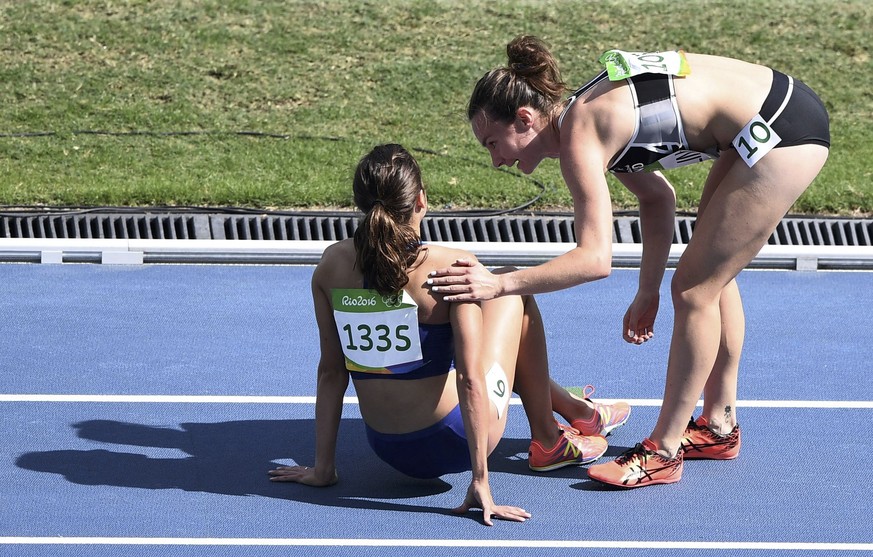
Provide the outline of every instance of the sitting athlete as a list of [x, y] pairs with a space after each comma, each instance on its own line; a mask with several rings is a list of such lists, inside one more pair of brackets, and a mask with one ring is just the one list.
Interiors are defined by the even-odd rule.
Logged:
[[[514, 166], [530, 174], [544, 158], [558, 158], [563, 176], [573, 199], [577, 247], [541, 265], [497, 275], [469, 260], [436, 271], [429, 282], [448, 301], [487, 300], [506, 295], [533, 294], [561, 289], [606, 277], [611, 270], [612, 210], [605, 170], [611, 171], [639, 200], [643, 247], [638, 290], [623, 319], [622, 334], [626, 342], [639, 345], [651, 339], [659, 306], [659, 292], [674, 233], [676, 200], [673, 188], [659, 171], [714, 158], [703, 189], [693, 234], [677, 266], [671, 285], [675, 317], [661, 412], [650, 436], [617, 460], [589, 467], [590, 478], [623, 488], [672, 483], [682, 478], [683, 458], [728, 459], [737, 457], [741, 443], [736, 411], [738, 373], [745, 329], [744, 314], [735, 276], [752, 261], [791, 206], [815, 178], [828, 158], [830, 139], [828, 115], [821, 100], [803, 82], [767, 67], [729, 58], [680, 52], [641, 52], [607, 51], [599, 60], [607, 69], [567, 99], [556, 61], [544, 43], [535, 37], [518, 37], [507, 46], [508, 65], [486, 73], [475, 86], [467, 111], [474, 135], [490, 153], [494, 166]], [[702, 392], [704, 400], [702, 415], [689, 422]]]
[[[405, 474], [418, 478], [432, 478], [472, 469], [472, 480], [458, 514], [480, 507], [484, 522], [490, 526], [492, 517], [521, 522], [531, 516], [521, 508], [494, 504], [489, 486], [487, 459], [503, 435], [511, 391], [519, 393], [531, 428], [529, 467], [537, 472], [592, 462], [607, 450], [606, 434], [626, 422], [631, 408], [625, 403], [601, 404], [573, 395], [550, 380], [543, 324], [533, 297], [512, 296], [489, 302], [450, 304], [431, 294], [426, 284], [428, 273], [459, 258], [473, 258], [469, 252], [421, 243], [419, 229], [429, 205], [416, 160], [400, 145], [382, 145], [360, 160], [353, 182], [355, 203], [364, 214], [353, 237], [327, 247], [312, 277], [312, 291], [320, 340], [316, 410], [316, 458], [313, 466], [282, 466], [270, 472], [272, 479], [325, 487], [338, 481], [335, 453], [338, 429], [349, 378], [353, 380], [369, 442], [378, 457]], [[568, 422], [558, 425], [554, 412]]]

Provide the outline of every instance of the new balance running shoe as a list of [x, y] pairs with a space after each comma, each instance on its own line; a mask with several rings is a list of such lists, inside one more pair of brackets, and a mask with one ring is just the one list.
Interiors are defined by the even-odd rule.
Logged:
[[592, 396], [595, 390], [592, 385], [587, 385], [583, 391], [583, 398], [587, 401], [594, 405], [595, 414], [589, 421], [578, 419], [571, 422], [572, 427], [584, 435], [600, 435], [607, 436], [615, 429], [625, 424], [629, 417], [631, 408], [627, 402], [616, 402], [612, 404], [603, 404], [592, 401], [590, 397]]
[[685, 459], [702, 459], [725, 460], [733, 459], [738, 456], [741, 445], [741, 435], [739, 425], [735, 425], [732, 431], [725, 435], [718, 434], [709, 428], [708, 420], [701, 415], [696, 421], [690, 419], [682, 440], [682, 450]]
[[531, 441], [529, 453], [529, 469], [540, 472], [549, 471], [568, 466], [587, 464], [594, 461], [602, 456], [608, 448], [608, 444], [605, 438], [601, 436], [582, 436], [566, 430], [562, 430], [558, 440], [553, 448], [547, 450], [536, 440]]
[[655, 484], [664, 484], [675, 483], [681, 479], [683, 467], [683, 457], [681, 449], [674, 458], [665, 457], [657, 453], [657, 448], [653, 442], [647, 438], [611, 462], [591, 466], [588, 470], [589, 478], [611, 485], [627, 488], [632, 488]]

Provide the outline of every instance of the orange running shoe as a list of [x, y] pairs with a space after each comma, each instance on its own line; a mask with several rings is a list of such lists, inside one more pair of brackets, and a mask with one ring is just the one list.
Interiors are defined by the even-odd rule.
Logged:
[[592, 466], [588, 470], [589, 477], [600, 482], [620, 487], [631, 488], [640, 487], [653, 484], [662, 484], [675, 483], [681, 479], [683, 467], [683, 457], [681, 449], [674, 458], [664, 457], [657, 453], [657, 448], [653, 442], [647, 438], [611, 462]]
[[587, 436], [577, 435], [570, 431], [562, 430], [559, 438], [554, 447], [547, 451], [536, 439], [531, 441], [529, 453], [529, 468], [534, 471], [543, 472], [553, 470], [567, 466], [587, 464], [601, 457], [609, 447], [605, 438], [601, 436]]
[[631, 409], [630, 405], [625, 402], [616, 402], [612, 404], [608, 404], [596, 403], [590, 399], [596, 389], [591, 385], [587, 385], [583, 391], [583, 395], [584, 399], [594, 405], [595, 414], [591, 420], [584, 420], [578, 419], [571, 422], [572, 427], [584, 435], [600, 435], [607, 436], [615, 429], [625, 424], [629, 417]]
[[682, 440], [682, 450], [685, 459], [702, 459], [725, 460], [733, 459], [738, 456], [741, 445], [741, 435], [739, 425], [735, 425], [732, 431], [724, 436], [710, 430], [708, 420], [701, 415], [696, 421], [690, 419]]

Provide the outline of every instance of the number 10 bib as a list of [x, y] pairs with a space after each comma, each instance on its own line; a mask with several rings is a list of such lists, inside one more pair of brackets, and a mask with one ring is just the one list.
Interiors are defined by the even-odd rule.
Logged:
[[606, 68], [610, 81], [617, 81], [638, 75], [648, 73], [666, 74], [677, 76], [685, 76], [690, 74], [690, 69], [684, 51], [650, 52], [628, 52], [620, 50], [609, 50], [601, 55], [598, 61]]
[[[383, 296], [374, 290], [364, 289], [332, 289], [331, 294], [335, 321], [347, 368], [353, 371], [387, 374], [401, 372], [390, 368], [423, 360], [418, 328], [417, 304], [405, 291], [392, 296]], [[410, 372], [415, 366], [404, 366]]]

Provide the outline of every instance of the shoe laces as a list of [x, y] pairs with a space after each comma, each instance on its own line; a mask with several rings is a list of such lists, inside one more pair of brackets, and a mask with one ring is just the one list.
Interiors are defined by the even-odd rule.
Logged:
[[645, 457], [650, 452], [641, 443], [637, 443], [635, 446], [627, 450], [618, 457], [616, 458], [615, 462], [620, 465], [623, 465], [632, 460], [641, 457]]

